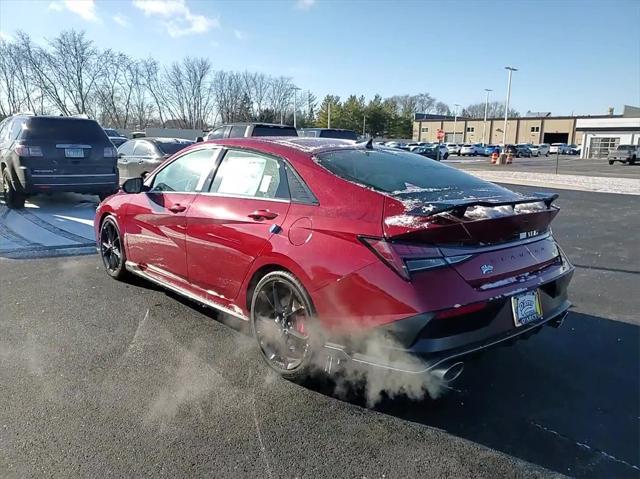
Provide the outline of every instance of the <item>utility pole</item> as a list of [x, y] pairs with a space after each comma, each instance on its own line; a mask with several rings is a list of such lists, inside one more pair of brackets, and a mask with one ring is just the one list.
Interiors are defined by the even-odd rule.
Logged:
[[488, 103], [489, 93], [493, 90], [489, 89], [485, 89], [486, 94], [485, 105], [484, 115], [483, 132], [483, 145], [487, 146], [486, 145], [486, 140], [485, 142], [486, 136], [486, 128], [488, 109]]
[[455, 109], [454, 110], [454, 126], [453, 143], [458, 143], [457, 138], [457, 119], [458, 115], [457, 111], [458, 111], [459, 104], [454, 104]]
[[293, 88], [294, 99], [293, 97], [294, 107], [293, 116], [294, 128], [297, 128], [297, 90], [300, 90], [300, 88], [295, 86]]
[[329, 102], [328, 105], [328, 115], [327, 122], [328, 120], [327, 127], [328, 128], [332, 127], [331, 126], [331, 102]]
[[363, 115], [363, 136], [367, 135], [366, 134], [366, 115]]
[[512, 74], [514, 71], [518, 71], [517, 68], [506, 66], [505, 69], [508, 70], [508, 84], [507, 97], [505, 107], [505, 117], [504, 124], [503, 141], [503, 145], [506, 146], [507, 142], [507, 134], [508, 116], [511, 90]]

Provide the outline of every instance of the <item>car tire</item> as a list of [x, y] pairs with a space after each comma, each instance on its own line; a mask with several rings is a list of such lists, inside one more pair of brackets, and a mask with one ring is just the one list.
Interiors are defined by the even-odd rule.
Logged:
[[[250, 313], [251, 330], [262, 356], [266, 363], [282, 377], [292, 381], [298, 381], [309, 377], [313, 371], [313, 357], [322, 345], [319, 328], [315, 327], [315, 313], [311, 299], [304, 287], [296, 277], [287, 271], [279, 270], [268, 273], [259, 280], [254, 289], [251, 300]], [[295, 356], [290, 359], [289, 354]], [[282, 357], [283, 351], [286, 357]]]
[[608, 163], [609, 165], [613, 165], [614, 163], [614, 161], [609, 160]]
[[628, 164], [630, 165], [634, 165], [636, 161], [636, 157], [634, 156], [630, 158]]
[[448, 152], [447, 154], [446, 152], [443, 158], [445, 160], [447, 160], [449, 156]]
[[5, 169], [2, 174], [2, 182], [4, 197], [7, 207], [11, 209], [20, 209], [24, 207], [26, 196], [15, 189], [12, 183], [8, 169]]
[[102, 222], [100, 226], [100, 232], [98, 240], [99, 253], [106, 271], [108, 275], [117, 280], [124, 280], [129, 274], [125, 267], [126, 259], [126, 253], [124, 247], [124, 242], [115, 218], [112, 216], [107, 216]]

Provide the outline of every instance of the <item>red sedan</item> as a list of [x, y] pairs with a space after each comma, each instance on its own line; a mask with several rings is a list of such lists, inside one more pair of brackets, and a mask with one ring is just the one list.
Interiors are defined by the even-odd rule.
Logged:
[[566, 290], [574, 270], [553, 238], [549, 225], [558, 212], [554, 195], [525, 196], [411, 152], [333, 139], [297, 138], [248, 138], [199, 143], [176, 154], [147, 176], [128, 180], [121, 191], [100, 204], [95, 223], [98, 246], [107, 273], [117, 279], [133, 274], [249, 323], [267, 363], [286, 378], [299, 378], [315, 367], [346, 363], [419, 374], [429, 373], [449, 382], [462, 371], [461, 358], [480, 350], [528, 336], [547, 324], [559, 326], [569, 307]]

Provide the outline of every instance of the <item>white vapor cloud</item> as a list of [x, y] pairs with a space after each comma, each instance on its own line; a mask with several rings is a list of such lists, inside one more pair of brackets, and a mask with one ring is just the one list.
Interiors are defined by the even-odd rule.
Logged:
[[49, 3], [48, 9], [53, 11], [60, 12], [67, 10], [79, 16], [87, 21], [95, 22], [100, 21], [96, 13], [96, 5], [94, 0], [57, 0]]
[[316, 0], [297, 0], [296, 3], [296, 8], [299, 9], [304, 10], [308, 10], [314, 6]]
[[121, 26], [122, 27], [128, 28], [130, 25], [130, 23], [126, 16], [119, 14], [117, 14], [112, 17], [114, 22]]
[[147, 16], [160, 18], [170, 36], [177, 37], [194, 34], [205, 33], [213, 28], [218, 28], [220, 25], [218, 18], [210, 18], [200, 14], [196, 14], [191, 11], [184, 0], [133, 0], [133, 5]]

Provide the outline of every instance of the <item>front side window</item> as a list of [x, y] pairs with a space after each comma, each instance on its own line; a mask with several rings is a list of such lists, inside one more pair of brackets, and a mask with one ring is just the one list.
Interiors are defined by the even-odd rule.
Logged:
[[235, 125], [231, 127], [229, 137], [232, 138], [240, 138], [245, 136], [245, 134], [247, 126], [245, 125]]
[[211, 187], [211, 192], [226, 195], [271, 199], [275, 198], [284, 199], [289, 199], [289, 193], [287, 183], [284, 179], [281, 163], [275, 158], [247, 151], [237, 150], [228, 150], [219, 167]]
[[219, 139], [224, 137], [224, 132], [226, 128], [225, 126], [217, 128], [209, 133], [208, 138], [209, 139]]
[[127, 156], [129, 156], [133, 154], [133, 150], [134, 144], [137, 142], [133, 141], [127, 141], [118, 148], [118, 153]]
[[206, 179], [213, 167], [214, 149], [208, 148], [189, 152], [173, 161], [156, 174], [153, 180], [152, 191], [159, 192], [193, 192], [200, 191]]

